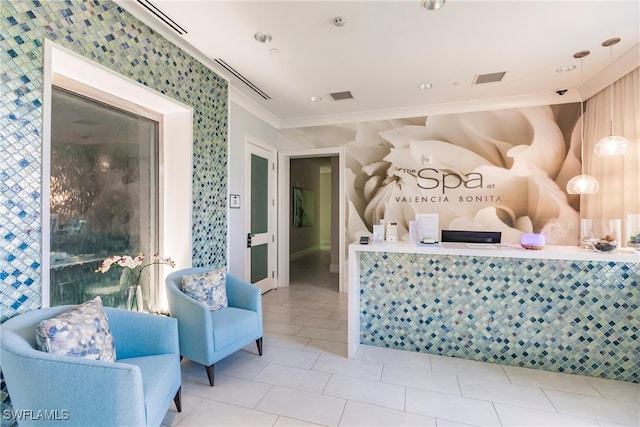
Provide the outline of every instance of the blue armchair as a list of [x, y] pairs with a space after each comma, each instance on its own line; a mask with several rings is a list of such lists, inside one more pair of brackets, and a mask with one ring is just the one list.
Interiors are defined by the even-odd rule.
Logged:
[[255, 340], [259, 355], [262, 355], [263, 324], [262, 315], [261, 293], [259, 288], [232, 275], [226, 274], [226, 290], [228, 301], [228, 307], [212, 311], [203, 303], [194, 299], [182, 291], [182, 277], [186, 275], [201, 274], [212, 270], [207, 268], [190, 268], [173, 272], [166, 278], [167, 296], [171, 316], [177, 318], [179, 335], [180, 355], [205, 366], [210, 385], [214, 386], [214, 364], [220, 360], [244, 347]]
[[[42, 320], [54, 317], [73, 306], [59, 306], [26, 312], [4, 322], [1, 326], [1, 366], [14, 412], [22, 415], [18, 422], [21, 427], [31, 425], [43, 425], [53, 422], [57, 425], [92, 426], [159, 426], [166, 414], [173, 398], [177, 409], [181, 412], [181, 376], [179, 356], [177, 322], [172, 318], [105, 307], [116, 351], [116, 362], [101, 361], [69, 356], [60, 356], [38, 350], [36, 343], [36, 326]], [[38, 419], [38, 414], [50, 418]]]

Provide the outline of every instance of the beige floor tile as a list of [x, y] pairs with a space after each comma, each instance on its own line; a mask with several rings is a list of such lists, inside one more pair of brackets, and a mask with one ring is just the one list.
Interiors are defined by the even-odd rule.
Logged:
[[549, 411], [554, 411], [554, 407], [540, 388], [513, 384], [482, 380], [475, 378], [461, 376], [458, 379], [463, 397], [481, 400], [487, 400], [495, 402], [535, 409]]
[[617, 401], [596, 397], [587, 396], [551, 390], [545, 390], [545, 393], [551, 401], [558, 412], [563, 414], [572, 415], [623, 424], [623, 425], [636, 426], [640, 425], [640, 405], [636, 403]]
[[195, 408], [199, 405], [203, 398], [185, 393], [183, 388], [181, 395], [181, 401], [182, 411], [178, 413], [173, 403], [169, 409], [162, 422], [162, 426], [175, 426], [181, 421]]
[[349, 320], [348, 319], [348, 313], [343, 311], [339, 312], [332, 312], [332, 313], [329, 317], [329, 319], [345, 321]]
[[383, 427], [386, 426], [392, 427], [399, 426], [436, 426], [436, 422], [435, 418], [409, 413], [402, 411], [364, 403], [352, 401], [348, 401], [344, 412], [340, 421], [340, 425], [345, 427], [352, 426], [372, 427], [377, 426]]
[[347, 335], [346, 331], [332, 330], [322, 328], [310, 327], [304, 326], [296, 335], [296, 336], [312, 338], [313, 339], [318, 339], [338, 342], [347, 343]]
[[503, 382], [507, 383], [510, 382], [504, 371], [500, 365], [464, 359], [447, 357], [443, 356], [431, 355], [431, 371], [437, 372], [453, 374], [461, 376], [465, 376], [492, 381]]
[[263, 321], [263, 331], [266, 333], [271, 333], [283, 335], [296, 335], [304, 326], [279, 323], [266, 321]]
[[304, 349], [306, 345], [310, 342], [311, 338], [302, 337], [298, 337], [294, 335], [278, 334], [277, 333], [265, 332], [263, 340], [263, 346], [266, 348], [270, 346], [281, 347], [293, 349], [300, 350]]
[[279, 313], [263, 311], [263, 322], [290, 324], [297, 316], [287, 313]]
[[270, 364], [257, 375], [253, 380], [256, 381], [290, 388], [300, 390], [317, 393], [322, 393], [328, 382], [331, 375], [327, 373], [305, 369], [281, 365]]
[[[237, 352], [221, 360], [215, 364], [214, 370], [215, 376], [219, 374], [246, 379], [253, 379], [257, 373], [261, 371], [268, 364], [264, 361], [260, 360], [259, 356], [241, 352]], [[208, 382], [205, 368], [201, 367], [200, 377], [202, 381]]]
[[508, 427], [546, 427], [571, 426], [580, 427], [596, 426], [600, 425], [593, 419], [561, 414], [554, 411], [544, 411], [498, 403], [494, 404], [503, 426]]
[[329, 319], [333, 312], [328, 310], [314, 309], [304, 308], [292, 307], [288, 313], [293, 314], [297, 316], [303, 316], [316, 318], [323, 319]]
[[309, 369], [312, 367], [318, 358], [320, 354], [281, 347], [276, 347], [272, 346], [264, 349], [262, 356], [253, 355], [248, 357], [263, 362]]
[[338, 375], [332, 375], [323, 393], [325, 395], [332, 396], [393, 409], [403, 410], [405, 401], [405, 388], [397, 385], [381, 383], [377, 381], [366, 380]]
[[268, 384], [231, 377], [224, 375], [215, 375], [215, 387], [211, 387], [208, 382], [195, 384], [193, 383], [183, 384], [183, 392], [192, 395], [204, 398], [213, 401], [222, 402], [249, 408], [254, 408], [272, 386]]
[[283, 416], [279, 416], [278, 419], [274, 425], [274, 427], [305, 427], [322, 426], [319, 424], [311, 423], [297, 419], [287, 417]]
[[362, 345], [360, 346], [364, 351], [364, 360], [374, 361], [406, 367], [414, 368], [420, 371], [431, 371], [431, 360], [429, 355], [425, 353], [414, 352], [375, 346]]
[[257, 406], [256, 409], [263, 411], [309, 422], [329, 426], [337, 426], [345, 406], [346, 400], [338, 398], [281, 387], [274, 385]]
[[333, 341], [329, 341], [317, 339], [310, 339], [308, 343], [304, 349], [306, 351], [346, 358], [348, 354], [347, 344]]
[[382, 382], [438, 392], [460, 396], [461, 394], [457, 376], [450, 374], [435, 373], [429, 371], [389, 364], [384, 364], [382, 378]]
[[545, 371], [541, 370], [510, 366], [503, 366], [503, 369], [513, 384], [526, 385], [555, 390], [595, 396], [600, 396], [597, 390], [589, 383], [585, 377], [581, 376], [562, 373]]
[[314, 370], [347, 376], [370, 380], [380, 381], [382, 373], [383, 363], [362, 361], [326, 355], [320, 355], [313, 367]]
[[263, 302], [262, 307], [264, 312], [278, 313], [283, 314], [289, 312], [291, 309], [291, 307], [283, 305], [275, 305]]
[[274, 414], [215, 401], [211, 400], [203, 399], [200, 404], [185, 416], [176, 426], [269, 426], [273, 426], [279, 416]]
[[633, 403], [640, 403], [640, 384], [636, 383], [617, 381], [606, 379], [590, 377], [583, 377], [589, 383], [599, 392], [601, 396], [608, 399], [625, 401]]
[[484, 426], [499, 426], [500, 423], [494, 408], [492, 402], [461, 397], [429, 391], [407, 388], [406, 395], [406, 411], [468, 424]]
[[289, 323], [296, 325], [306, 326], [320, 328], [332, 330], [337, 330], [338, 326], [340, 325], [341, 321], [337, 320], [327, 319], [322, 319], [315, 317], [297, 316]]

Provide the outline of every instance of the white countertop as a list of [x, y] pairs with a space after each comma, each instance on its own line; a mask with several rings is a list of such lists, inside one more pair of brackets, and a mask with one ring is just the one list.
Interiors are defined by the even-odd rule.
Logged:
[[610, 252], [601, 252], [576, 246], [547, 246], [540, 250], [527, 250], [518, 245], [496, 244], [459, 243], [417, 244], [405, 242], [372, 242], [367, 245], [363, 245], [356, 243], [349, 245], [350, 252], [379, 252], [447, 255], [476, 256], [517, 258], [570, 260], [635, 263], [640, 262], [640, 254], [632, 248], [619, 248]]

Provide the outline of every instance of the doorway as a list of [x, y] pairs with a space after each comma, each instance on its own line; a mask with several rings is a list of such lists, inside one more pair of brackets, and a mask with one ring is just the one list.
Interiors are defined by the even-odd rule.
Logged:
[[[345, 248], [344, 203], [344, 147], [291, 151], [280, 151], [279, 156], [279, 174], [280, 214], [278, 226], [280, 230], [279, 237], [279, 286], [289, 286], [291, 282], [290, 262], [293, 256], [302, 258], [313, 252], [319, 252], [319, 258], [305, 260], [299, 267], [312, 271], [320, 265], [330, 264], [330, 271], [338, 274], [337, 286], [333, 287], [340, 292], [346, 292], [347, 288], [344, 278]], [[304, 194], [304, 190], [313, 190], [303, 183], [296, 184], [291, 178], [291, 163], [297, 159], [311, 159], [313, 158], [333, 158], [332, 168], [336, 174], [337, 182], [335, 194], [331, 196], [333, 205], [337, 212], [333, 235], [331, 239], [336, 248], [337, 256], [336, 264], [327, 261], [327, 257], [330, 257], [330, 251], [322, 250], [322, 244], [318, 238], [318, 245], [296, 246], [292, 239], [295, 233], [302, 235], [309, 232], [303, 228], [296, 231], [292, 226], [293, 220], [292, 216], [295, 192]], [[307, 193], [318, 204], [320, 200], [315, 194], [311, 195]], [[314, 224], [317, 219], [313, 217]], [[305, 267], [306, 263], [310, 264]]]
[[247, 174], [245, 185], [245, 192], [248, 196], [245, 212], [245, 229], [247, 240], [245, 252], [245, 278], [260, 288], [262, 293], [266, 292], [277, 287], [276, 266], [276, 205], [275, 201], [276, 187], [276, 170], [275, 166], [276, 154], [273, 148], [252, 138], [247, 137], [245, 141], [245, 170]]

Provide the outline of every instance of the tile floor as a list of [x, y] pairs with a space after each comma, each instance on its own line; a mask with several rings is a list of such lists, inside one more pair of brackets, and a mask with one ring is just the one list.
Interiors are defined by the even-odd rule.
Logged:
[[209, 387], [204, 368], [185, 359], [182, 363], [183, 411], [178, 414], [172, 406], [162, 425], [182, 426], [489, 426], [640, 426], [640, 385], [588, 377], [548, 372], [361, 345], [355, 360], [347, 359], [346, 330], [346, 294], [338, 294], [337, 275], [328, 273], [327, 254], [320, 257], [310, 256], [291, 262], [291, 286], [263, 294], [264, 326], [264, 355], [259, 358], [255, 345], [251, 345], [216, 364], [216, 386]]

